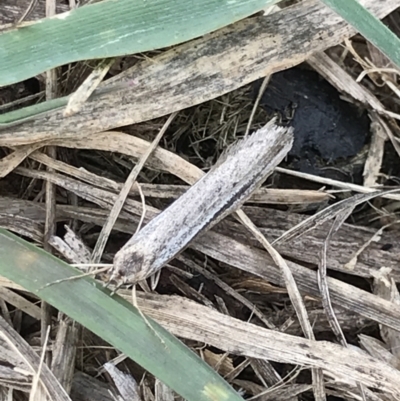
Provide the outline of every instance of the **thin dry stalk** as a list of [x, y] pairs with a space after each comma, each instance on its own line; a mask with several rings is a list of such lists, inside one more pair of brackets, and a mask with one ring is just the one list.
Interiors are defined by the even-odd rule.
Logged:
[[380, 122], [381, 118], [377, 118], [377, 115], [373, 113], [370, 113], [370, 117], [372, 121], [371, 126], [371, 142], [369, 148], [367, 159], [365, 163], [363, 175], [364, 179], [364, 186], [369, 187], [375, 187], [378, 183], [378, 179], [383, 159], [384, 153], [384, 146], [387, 139], [387, 136], [384, 130], [384, 128]]
[[138, 175], [142, 169], [147, 160], [157, 147], [162, 137], [176, 115], [174, 112], [168, 119], [149, 148], [144, 154], [141, 159], [132, 170], [127, 179], [119, 195], [116, 199], [108, 219], [104, 225], [92, 254], [91, 262], [95, 263], [99, 263], [110, 233], [120, 213], [129, 193], [131, 188], [136, 180]]
[[[318, 176], [311, 174], [301, 172], [287, 169], [281, 167], [277, 167], [274, 171], [281, 173], [305, 179], [322, 184], [340, 188], [347, 190], [352, 191], [359, 193], [368, 194], [375, 192], [378, 188], [371, 188], [354, 184]], [[400, 201], [400, 195], [382, 193], [382, 198], [387, 199], [395, 200]]]
[[270, 80], [271, 75], [267, 75], [264, 79], [259, 90], [258, 94], [253, 106], [245, 132], [245, 137], [248, 135], [252, 126], [253, 119], [260, 101]]
[[31, 391], [30, 392], [29, 397], [29, 401], [42, 401], [42, 390], [39, 386], [43, 363], [45, 358], [47, 345], [49, 340], [50, 328], [50, 326], [48, 326], [46, 333], [45, 341], [43, 346], [38, 369], [33, 378]]
[[63, 113], [64, 117], [68, 117], [73, 115], [79, 112], [83, 105], [92, 94], [97, 88], [105, 76], [108, 72], [115, 60], [116, 59], [108, 59], [102, 60], [81, 85], [70, 97], [67, 105]]
[[[277, 204], [290, 205], [322, 203], [334, 197], [331, 195], [322, 191], [294, 189], [286, 189], [268, 188], [262, 187], [255, 191], [247, 202], [262, 204]], [[114, 192], [121, 191], [123, 185], [112, 180], [72, 166], [59, 160], [55, 160], [40, 152], [35, 152], [25, 156], [37, 161], [55, 170], [74, 177], [80, 180], [91, 184], [97, 187], [110, 190]], [[136, 184], [131, 188], [129, 195], [134, 196], [140, 195], [141, 190], [145, 198], [158, 198], [175, 199], [184, 194], [190, 187], [185, 185], [149, 184], [141, 183], [139, 188]], [[176, 174], [176, 167], [179, 166], [183, 159], [175, 155], [175, 160], [170, 160], [168, 169], [171, 173]], [[192, 176], [196, 175], [195, 170], [199, 172], [199, 178], [205, 174], [202, 171], [191, 165], [193, 172]], [[65, 140], [62, 146], [60, 141], [57, 146], [69, 147], [73, 141]], [[22, 160], [19, 158], [13, 165], [8, 167], [10, 171], [16, 168]], [[152, 160], [147, 160], [147, 165], [152, 168]], [[133, 137], [127, 135], [128, 139]]]
[[330, 206], [302, 221], [301, 223], [287, 231], [272, 243], [275, 244], [285, 241], [286, 242], [294, 239], [306, 233], [338, 215], [349, 208], [353, 208], [376, 197], [400, 191], [400, 189], [389, 190], [380, 192], [376, 192], [369, 194], [357, 194], [350, 198], [345, 199]]
[[[251, 220], [247, 217], [243, 211], [239, 210], [236, 213], [239, 218], [242, 222], [264, 247], [276, 264], [281, 270], [283, 275], [288, 293], [297, 315], [304, 334], [309, 340], [315, 340], [315, 338], [308, 316], [306, 309], [296, 283], [290, 270], [284, 259], [281, 256], [271, 245]], [[312, 369], [313, 386], [314, 396], [317, 401], [326, 400], [325, 390], [324, 386], [323, 373], [321, 369]]]
[[[327, 254], [332, 236], [338, 231], [340, 227], [351, 214], [356, 204], [356, 200], [353, 204], [349, 204], [336, 214], [334, 222], [332, 225], [324, 244], [321, 256], [321, 260], [318, 271], [318, 283], [322, 297], [322, 304], [332, 330], [343, 347], [348, 347], [347, 342], [334, 311], [329, 293], [329, 290], [327, 278]], [[362, 384], [357, 382], [357, 385], [364, 401], [366, 400], [365, 392]]]
[[16, 23], [16, 25], [19, 25], [26, 19], [31, 15], [35, 8], [38, 3], [38, 0], [30, 0], [30, 1], [29, 5], [25, 11], [21, 16]]

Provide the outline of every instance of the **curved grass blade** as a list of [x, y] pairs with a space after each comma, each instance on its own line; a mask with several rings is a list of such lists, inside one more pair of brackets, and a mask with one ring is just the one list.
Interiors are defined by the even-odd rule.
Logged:
[[80, 274], [77, 270], [50, 254], [4, 229], [0, 229], [0, 274], [39, 296], [44, 300], [69, 316], [123, 352], [179, 394], [188, 401], [244, 401], [241, 397], [210, 367], [181, 342], [151, 319], [147, 318], [156, 333], [152, 330], [133, 306], [118, 296], [110, 297], [110, 292], [95, 281], [87, 277], [71, 281], [66, 281], [43, 288], [48, 283]]
[[400, 68], [400, 39], [387, 27], [356, 0], [336, 1], [338, 0], [323, 0], [321, 1], [338, 14], [383, 53], [395, 64]]
[[163, 48], [187, 41], [211, 32], [233, 23], [259, 11], [268, 5], [275, 4], [279, 0], [201, 0], [106, 0], [89, 5], [6, 32], [0, 35], [0, 86], [8, 85], [31, 77], [50, 69], [75, 61], [120, 56]]

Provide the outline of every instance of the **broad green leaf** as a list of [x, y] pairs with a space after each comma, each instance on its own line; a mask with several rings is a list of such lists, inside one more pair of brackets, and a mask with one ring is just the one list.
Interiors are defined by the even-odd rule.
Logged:
[[77, 270], [36, 246], [3, 229], [0, 229], [0, 274], [25, 288], [75, 320], [123, 352], [179, 394], [188, 401], [244, 401], [241, 397], [210, 367], [180, 341], [148, 317], [152, 330], [140, 314], [131, 304], [116, 295], [110, 298], [110, 292], [89, 277], [66, 281], [43, 288], [47, 283], [81, 274]]
[[6, 32], [0, 35], [0, 86], [8, 85], [31, 77], [50, 69], [75, 61], [119, 56], [143, 52], [175, 45], [195, 38], [211, 32], [233, 23], [259, 11], [268, 5], [274, 4], [279, 0], [104, 0], [104, 1], [86, 6], [49, 18], [37, 21], [36, 23]]
[[395, 64], [400, 68], [400, 39], [377, 18], [372, 14], [356, 0], [348, 0], [344, 1], [332, 0], [323, 0], [321, 1], [338, 14], [383, 53]]

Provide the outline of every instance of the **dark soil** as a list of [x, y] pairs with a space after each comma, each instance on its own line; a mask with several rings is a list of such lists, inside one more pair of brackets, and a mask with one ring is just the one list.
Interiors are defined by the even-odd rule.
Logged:
[[[294, 127], [295, 140], [290, 154], [293, 158], [293, 166], [300, 171], [323, 175], [321, 167], [325, 165], [335, 165], [335, 161], [351, 158], [359, 153], [367, 141], [370, 122], [366, 111], [342, 99], [338, 91], [316, 72], [300, 67], [295, 67], [273, 75], [262, 97], [260, 104], [271, 114], [277, 114], [281, 123]], [[260, 82], [255, 83], [255, 93], [259, 92]]]

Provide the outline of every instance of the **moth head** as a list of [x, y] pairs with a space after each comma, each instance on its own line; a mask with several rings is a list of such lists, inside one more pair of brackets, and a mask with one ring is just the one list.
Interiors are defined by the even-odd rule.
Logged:
[[134, 252], [124, 252], [123, 248], [114, 257], [112, 274], [110, 279], [118, 283], [123, 284], [135, 284], [149, 277], [149, 268], [148, 270], [149, 263], [141, 252], [138, 251]]

